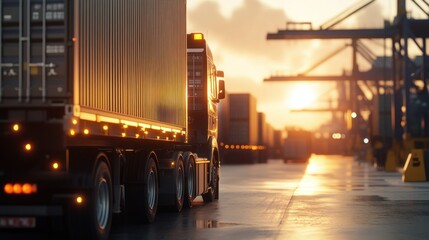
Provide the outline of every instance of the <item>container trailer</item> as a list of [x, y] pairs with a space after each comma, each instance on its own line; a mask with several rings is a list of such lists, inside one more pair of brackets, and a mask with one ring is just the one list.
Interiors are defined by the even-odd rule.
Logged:
[[[142, 222], [154, 222], [158, 205], [169, 205], [179, 212], [184, 207], [191, 207], [194, 198], [201, 194], [205, 202], [219, 198], [219, 155], [217, 141], [217, 104], [224, 96], [224, 82], [219, 82], [211, 53], [202, 34], [186, 34], [186, 0], [121, 1], [117, 0], [1, 0], [0, 5], [0, 37], [1, 41], [0, 74], [0, 229], [36, 230], [42, 228], [61, 229], [67, 231], [72, 238], [107, 239], [111, 228], [113, 214], [124, 214], [131, 220]], [[187, 62], [192, 64], [187, 71]]]

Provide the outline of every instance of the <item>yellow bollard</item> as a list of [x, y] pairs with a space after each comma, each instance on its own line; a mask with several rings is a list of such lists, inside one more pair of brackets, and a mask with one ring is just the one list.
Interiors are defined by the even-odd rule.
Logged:
[[424, 150], [420, 149], [412, 149], [411, 153], [409, 153], [405, 164], [402, 178], [403, 182], [418, 182], [427, 181], [425, 170], [424, 155]]

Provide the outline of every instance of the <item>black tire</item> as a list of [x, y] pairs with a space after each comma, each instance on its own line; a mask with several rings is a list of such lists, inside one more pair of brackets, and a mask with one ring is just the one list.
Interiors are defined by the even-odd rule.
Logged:
[[185, 170], [184, 165], [183, 158], [181, 155], [178, 159], [175, 171], [175, 186], [176, 184], [175, 193], [175, 211], [180, 212], [182, 211], [184, 203], [185, 197]]
[[187, 165], [185, 169], [185, 190], [184, 207], [190, 209], [188, 208], [192, 208], [193, 202], [195, 198], [196, 190], [195, 191], [196, 183], [195, 185], [196, 170], [195, 161], [193, 157], [189, 157], [189, 160], [187, 161]]
[[81, 194], [83, 201], [79, 204], [76, 203], [76, 198], [73, 198], [73, 202], [68, 206], [69, 236], [70, 239], [95, 239], [104, 240], [108, 239], [112, 223], [113, 203], [112, 177], [107, 163], [108, 157], [104, 154], [100, 154], [96, 157], [95, 152], [83, 152], [71, 151], [70, 157], [71, 157], [70, 173], [76, 183], [76, 187], [81, 189]]
[[139, 175], [136, 183], [131, 183], [127, 184], [125, 192], [126, 194], [126, 201], [125, 205], [128, 219], [133, 222], [142, 223], [151, 223], [155, 221], [158, 205], [158, 197], [159, 193], [158, 182], [158, 171], [156, 163], [154, 158], [151, 154], [143, 163], [143, 168]]
[[158, 170], [154, 158], [151, 157], [146, 160], [144, 175], [143, 178], [143, 213], [144, 221], [148, 223], [152, 223], [155, 219], [157, 211], [159, 190], [158, 187]]
[[94, 175], [93, 180], [92, 200], [90, 212], [90, 224], [94, 226], [91, 228], [94, 239], [108, 239], [110, 231], [112, 219], [112, 211], [113, 207], [112, 194], [112, 183], [111, 176], [108, 165], [104, 161], [100, 161], [97, 165]]

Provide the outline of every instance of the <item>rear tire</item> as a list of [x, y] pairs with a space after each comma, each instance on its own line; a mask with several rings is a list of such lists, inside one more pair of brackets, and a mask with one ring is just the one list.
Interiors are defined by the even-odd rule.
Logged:
[[108, 239], [110, 231], [112, 219], [112, 209], [113, 205], [112, 196], [112, 184], [111, 175], [109, 169], [107, 165], [104, 161], [100, 161], [97, 165], [93, 180], [94, 182], [92, 196], [93, 194], [93, 201], [91, 205], [94, 206], [90, 209], [91, 219], [91, 224], [94, 224], [94, 227], [90, 227], [94, 230], [93, 235], [97, 239]]
[[154, 221], [156, 216], [158, 203], [158, 196], [159, 192], [158, 185], [158, 170], [154, 159], [151, 156], [146, 163], [145, 170], [143, 178], [143, 207], [144, 221], [150, 223]]
[[125, 203], [126, 213], [128, 218], [131, 222], [142, 223], [150, 223], [154, 222], [156, 216], [158, 205], [158, 197], [159, 193], [158, 182], [158, 171], [155, 159], [151, 154], [150, 156], [143, 160], [143, 168], [138, 174], [137, 180], [130, 182], [126, 185], [125, 194]]
[[[108, 166], [106, 162], [99, 159], [105, 157], [100, 157], [96, 160], [98, 161], [91, 175], [88, 170], [89, 166], [80, 165], [81, 167], [77, 172], [75, 168], [72, 174], [79, 176], [85, 183], [78, 187], [88, 190], [82, 195], [84, 201], [80, 204], [72, 203], [69, 210], [70, 227], [69, 232], [71, 239], [95, 239], [106, 240], [108, 239], [111, 227], [113, 207], [112, 186], [111, 174]], [[85, 160], [90, 160], [90, 158], [86, 159], [82, 157]], [[77, 201], [74, 198], [73, 201]]]
[[177, 162], [177, 166], [175, 170], [175, 183], [176, 187], [175, 196], [175, 209], [177, 212], [181, 212], [183, 208], [185, 197], [185, 187], [186, 189], [185, 172], [183, 158], [184, 157], [180, 156]]
[[184, 204], [185, 208], [192, 208], [193, 202], [195, 198], [195, 192], [196, 194], [195, 187], [196, 187], [195, 180], [196, 170], [195, 161], [193, 157], [189, 157], [189, 158], [186, 165], [187, 165], [185, 169], [185, 184], [186, 182], [185, 189], [185, 195]]

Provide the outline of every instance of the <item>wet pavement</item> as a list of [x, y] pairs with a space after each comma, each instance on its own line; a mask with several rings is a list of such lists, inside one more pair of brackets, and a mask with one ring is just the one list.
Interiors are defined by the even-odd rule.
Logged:
[[[209, 204], [204, 204], [201, 198], [197, 198], [193, 208], [176, 213], [163, 210], [158, 213], [155, 223], [139, 225], [127, 223], [123, 218], [115, 218], [110, 239], [118, 240], [135, 239], [268, 239], [320, 240], [359, 239], [371, 240], [412, 239], [429, 239], [429, 182], [417, 183], [403, 183], [399, 172], [390, 173], [379, 171], [368, 163], [356, 161], [352, 157], [336, 156], [321, 156], [313, 155], [308, 164], [296, 163], [285, 163], [280, 160], [271, 160], [266, 164], [244, 165], [230, 165], [222, 166], [220, 200]], [[1, 239], [18, 239], [11, 235]], [[65, 239], [65, 236], [61, 236], [50, 239]], [[30, 237], [22, 239], [35, 239], [35, 234]], [[40, 240], [50, 238], [41, 236]]]
[[194, 208], [180, 213], [160, 212], [154, 225], [130, 225], [119, 221], [111, 234], [111, 239], [427, 239], [429, 235], [429, 182], [419, 183], [402, 183], [401, 173], [389, 173], [376, 170], [370, 163], [356, 161], [352, 157], [336, 156], [316, 156], [311, 157], [309, 164], [288, 163], [272, 160], [268, 164], [223, 166], [221, 170], [221, 193], [219, 202], [205, 204], [198, 198]]

